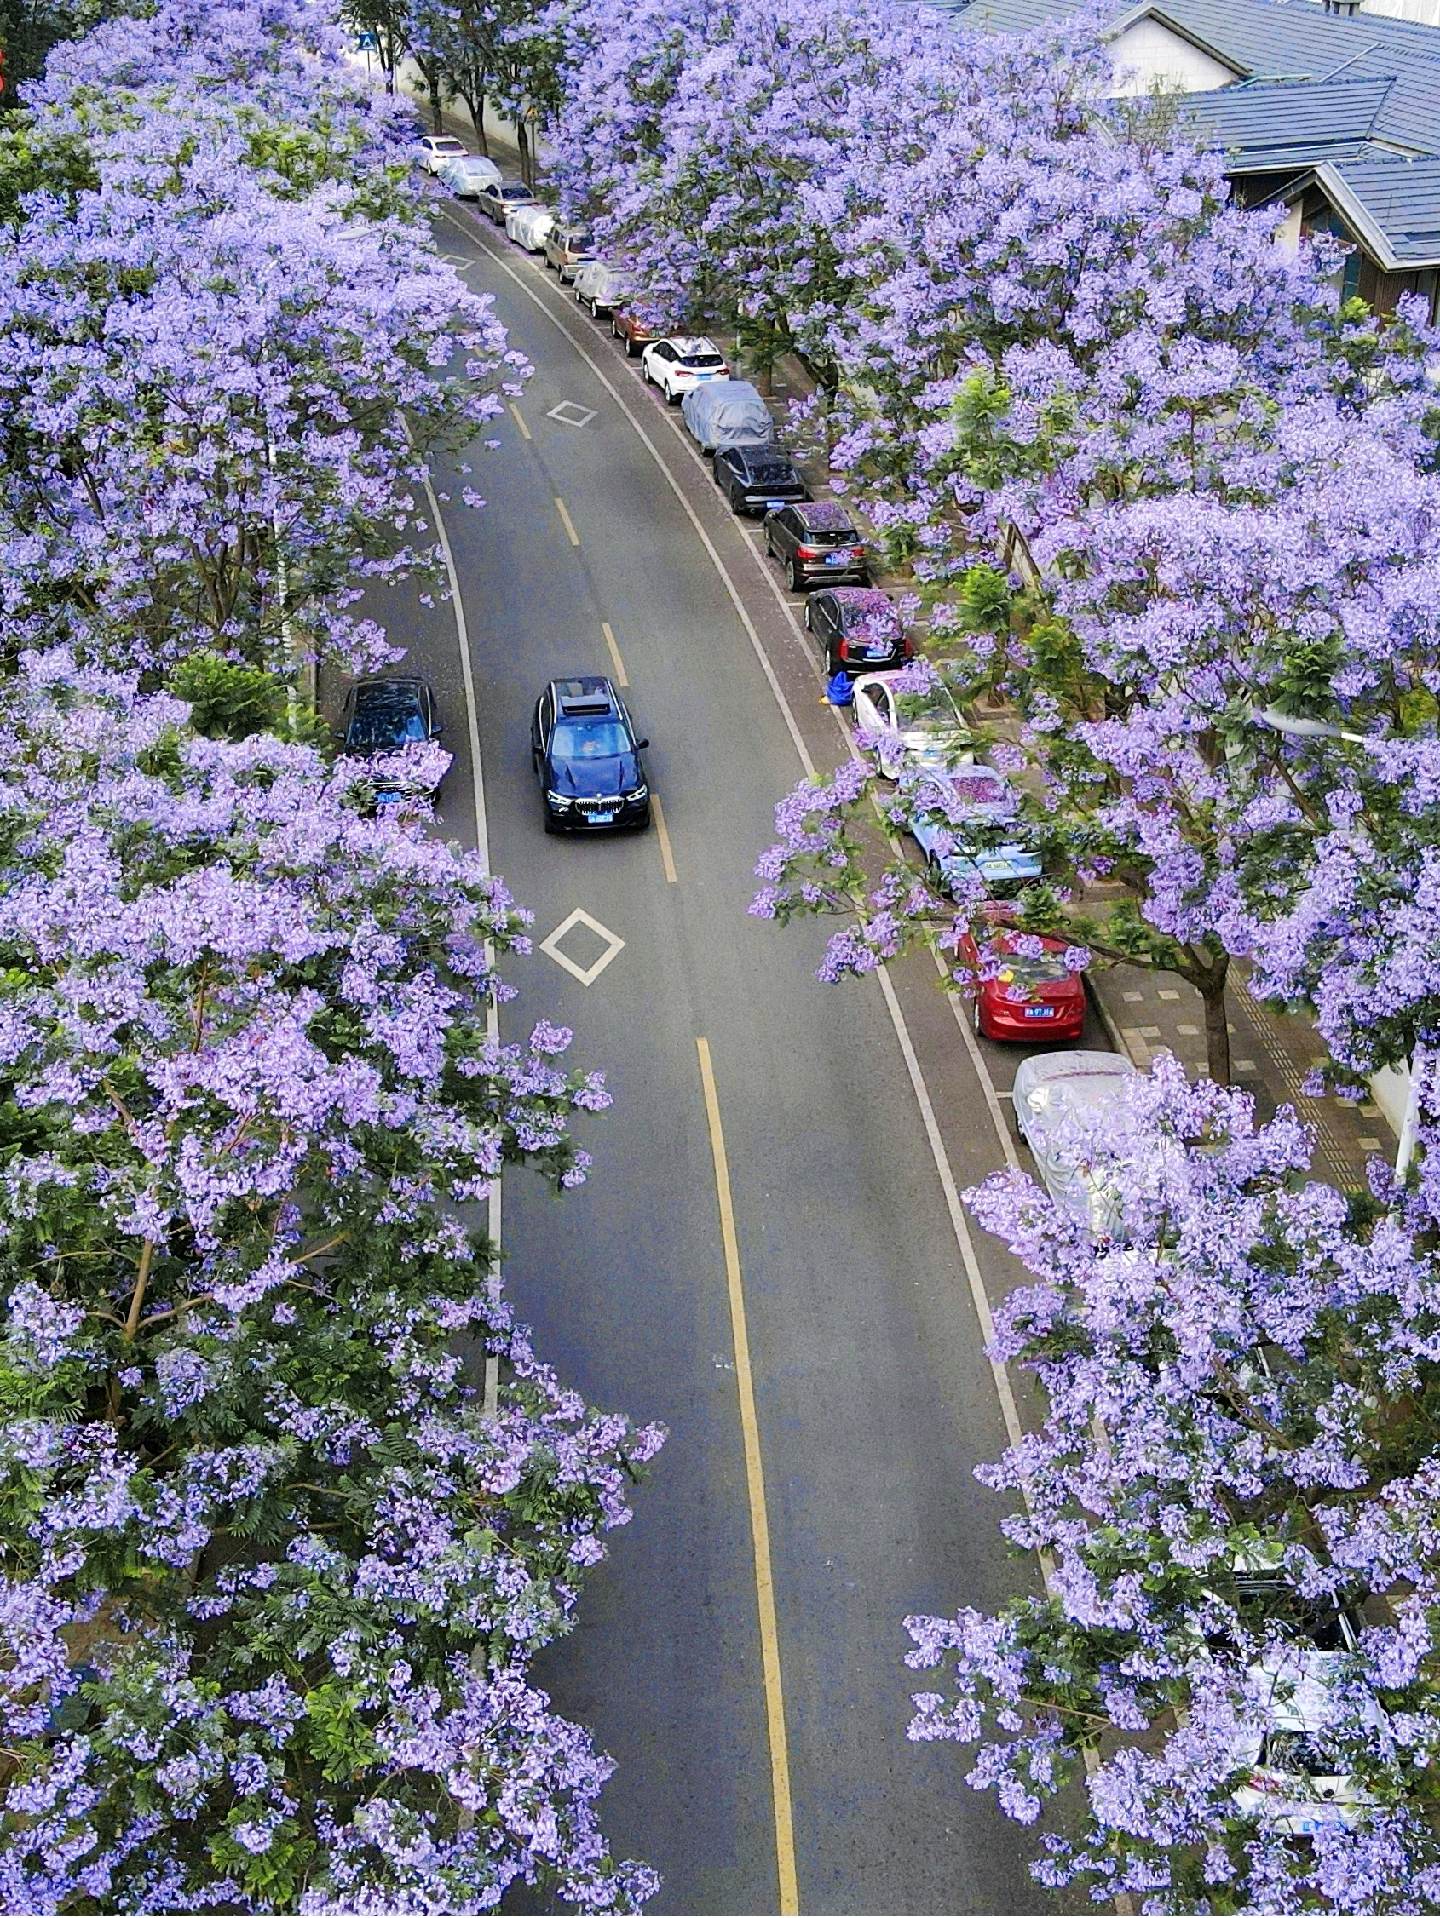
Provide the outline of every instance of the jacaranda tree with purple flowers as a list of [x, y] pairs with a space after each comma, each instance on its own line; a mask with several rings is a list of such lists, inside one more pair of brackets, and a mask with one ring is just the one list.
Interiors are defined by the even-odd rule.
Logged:
[[[504, 1299], [482, 1206], [506, 1164], [572, 1186], [586, 1171], [568, 1123], [609, 1103], [599, 1076], [563, 1068], [571, 1034], [540, 1020], [519, 1044], [497, 1038], [498, 960], [523, 946], [526, 917], [478, 858], [434, 837], [423, 801], [376, 818], [376, 776], [434, 787], [446, 758], [435, 746], [364, 766], [301, 743], [311, 726], [264, 677], [310, 652], [357, 665], [386, 653], [384, 634], [355, 611], [366, 584], [430, 564], [418, 499], [430, 448], [470, 436], [524, 369], [491, 315], [434, 256], [396, 139], [404, 118], [345, 64], [334, 23], [303, 0], [161, 4], [58, 51], [25, 116], [0, 132], [0, 326], [8, 428], [0, 469], [0, 608], [9, 673], [0, 691], [0, 1238], [0, 1905], [6, 1910], [492, 1910], [513, 1887], [577, 1910], [632, 1910], [654, 1891], [653, 1873], [609, 1856], [594, 1809], [609, 1764], [532, 1682], [534, 1656], [570, 1623], [580, 1586], [661, 1434], [588, 1409], [536, 1356]], [[155, 679], [172, 676], [201, 697], [208, 737]]]
[[[1038, 1427], [983, 1477], [1024, 1501], [1003, 1528], [1017, 1545], [1046, 1554], [1046, 1590], [990, 1616], [914, 1617], [912, 1667], [939, 1675], [919, 1697], [910, 1736], [976, 1747], [969, 1779], [1025, 1826], [1049, 1819], [1034, 1871], [1044, 1884], [1083, 1887], [1099, 1903], [1127, 1891], [1148, 1911], [1416, 1911], [1440, 1899], [1434, 1783], [1440, 1575], [1433, 1439], [1439, 1288], [1432, 1250], [1391, 1217], [1365, 1219], [1342, 1194], [1308, 1180], [1312, 1139], [1290, 1112], [1259, 1128], [1245, 1095], [1187, 1082], [1167, 1057], [1116, 1118], [1067, 1142], [1106, 1190], [1116, 1230], [1097, 1243], [1020, 1173], [999, 1174], [969, 1198], [982, 1222], [1011, 1245], [1032, 1276], [998, 1311], [994, 1351], [1041, 1381], [1046, 1409]], [[1085, 1809], [1078, 1826], [1061, 1795], [1073, 1790]]]
[[[115, 21], [56, 63], [35, 98], [39, 129], [87, 153], [100, 190], [24, 195], [0, 271], [0, 397], [8, 422], [0, 468], [0, 566], [11, 650], [54, 638], [102, 661], [162, 671], [197, 646], [278, 668], [323, 654], [359, 668], [388, 656], [382, 633], [356, 610], [367, 577], [392, 578], [433, 565], [433, 533], [418, 506], [426, 453], [474, 434], [524, 375], [486, 301], [469, 295], [417, 219], [384, 111], [366, 117], [352, 79], [327, 90], [321, 47], [307, 56], [299, 11], [284, 7], [245, 84], [220, 91], [244, 10], [217, 7], [203, 36], [186, 8], [158, 70], [137, 81], [139, 54], [165, 44], [166, 19]], [[304, 118], [296, 101], [310, 73], [316, 90]]]
[[[5, 1909], [483, 1908], [519, 1878], [583, 1908], [626, 1908], [646, 1894], [648, 1875], [608, 1859], [592, 1811], [607, 1766], [529, 1681], [529, 1661], [568, 1622], [583, 1568], [603, 1555], [603, 1531], [629, 1517], [624, 1492], [659, 1436], [590, 1412], [537, 1361], [506, 1307], [474, 1209], [507, 1163], [530, 1163], [565, 1185], [584, 1176], [566, 1119], [609, 1102], [599, 1079], [558, 1065], [571, 1035], [541, 1022], [527, 1044], [498, 1044], [488, 1027], [496, 955], [522, 942], [523, 917], [476, 857], [369, 810], [367, 771], [261, 735], [234, 745], [199, 738], [179, 703], [73, 666], [59, 649], [28, 657], [0, 712], [0, 1181], [7, 1316], [0, 1482], [6, 1515], [0, 1588], [9, 1648], [0, 1673], [7, 1750], [0, 1877]], [[487, 1350], [501, 1363], [498, 1404], [486, 1415], [476, 1366]]]

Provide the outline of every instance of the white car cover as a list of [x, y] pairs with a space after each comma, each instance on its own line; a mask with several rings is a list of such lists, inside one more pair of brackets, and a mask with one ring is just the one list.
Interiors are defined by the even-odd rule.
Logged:
[[683, 396], [682, 411], [687, 427], [703, 450], [711, 452], [722, 446], [772, 443], [776, 437], [774, 420], [764, 400], [756, 388], [748, 382], [726, 379], [698, 383]]

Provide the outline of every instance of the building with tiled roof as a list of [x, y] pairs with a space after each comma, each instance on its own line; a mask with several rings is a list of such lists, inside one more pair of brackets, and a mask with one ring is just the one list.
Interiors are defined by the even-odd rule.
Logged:
[[[1336, 0], [1115, 0], [1107, 31], [1118, 96], [1160, 90], [1185, 94], [1179, 120], [1194, 136], [1222, 151], [1238, 197], [1247, 204], [1282, 203], [1289, 211], [1286, 233], [1326, 231], [1352, 245], [1340, 287], [1387, 311], [1404, 292], [1421, 293], [1440, 316], [1440, 28]], [[998, 32], [1024, 32], [1072, 13], [1076, 0], [975, 0], [954, 10], [965, 26]]]

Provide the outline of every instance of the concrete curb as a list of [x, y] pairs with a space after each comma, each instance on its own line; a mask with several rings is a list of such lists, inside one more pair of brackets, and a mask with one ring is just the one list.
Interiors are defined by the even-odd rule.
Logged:
[[1103, 996], [1087, 971], [1082, 977], [1087, 996], [1098, 1017], [1113, 1051], [1126, 1058], [1139, 1069], [1143, 1069], [1124, 1039], [1118, 1024], [1105, 1002]]

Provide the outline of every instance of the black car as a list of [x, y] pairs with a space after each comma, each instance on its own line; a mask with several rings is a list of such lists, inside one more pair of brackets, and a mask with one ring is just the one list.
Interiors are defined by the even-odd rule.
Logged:
[[649, 740], [637, 737], [627, 710], [607, 676], [577, 675], [550, 681], [539, 698], [532, 721], [532, 760], [544, 798], [544, 827], [548, 833], [630, 826], [643, 830], [650, 822], [650, 797], [642, 755]]
[[[435, 739], [441, 730], [431, 689], [423, 679], [403, 676], [363, 680], [353, 685], [346, 697], [340, 739], [344, 752], [352, 757], [369, 758]], [[401, 780], [388, 778], [376, 788], [377, 805], [395, 804], [406, 790]]]
[[843, 587], [816, 592], [805, 602], [805, 625], [824, 646], [828, 676], [840, 670], [853, 675], [900, 667], [913, 653], [898, 612], [886, 593], [871, 587]]
[[868, 550], [846, 510], [836, 502], [800, 502], [769, 513], [764, 522], [766, 551], [786, 567], [791, 590], [800, 591], [820, 579], [868, 583]]
[[786, 503], [809, 500], [809, 490], [791, 458], [777, 449], [763, 445], [742, 445], [718, 448], [713, 461], [714, 477], [736, 515], [760, 513], [775, 509]]
[[510, 180], [500, 180], [482, 187], [476, 196], [476, 205], [497, 225], [502, 225], [508, 214], [518, 206], [538, 203], [537, 196], [521, 182]]

